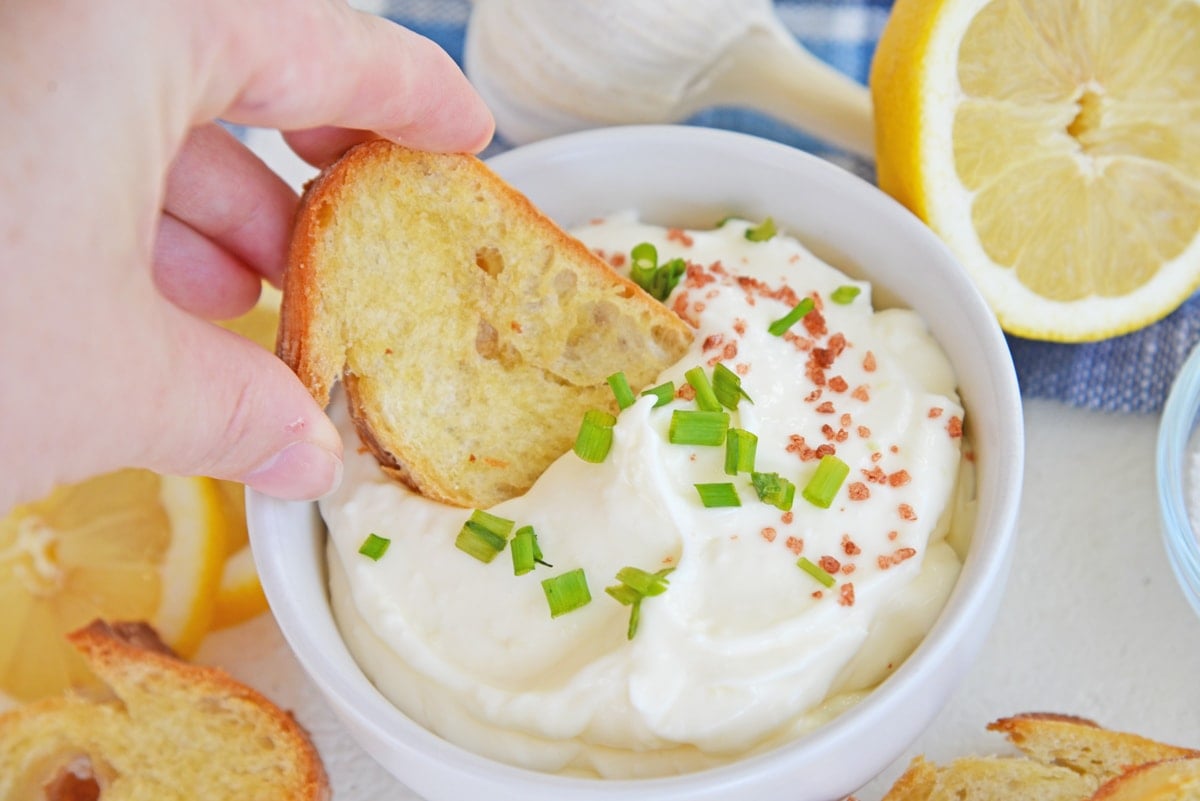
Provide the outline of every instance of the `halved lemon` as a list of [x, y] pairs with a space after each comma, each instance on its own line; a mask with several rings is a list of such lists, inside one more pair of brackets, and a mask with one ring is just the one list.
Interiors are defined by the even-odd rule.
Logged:
[[1090, 341], [1144, 327], [1174, 310], [1200, 283], [1200, 3], [1195, 0], [897, 0], [881, 37], [869, 77], [875, 107], [878, 183], [928, 223], [964, 264], [1005, 329], [1020, 336], [1061, 341]]
[[18, 507], [0, 521], [0, 683], [0, 691], [22, 701], [54, 694], [69, 686], [90, 682], [90, 672], [63, 637], [97, 618], [147, 621], [181, 655], [192, 655], [209, 626], [225, 548], [225, 520], [216, 483], [212, 479], [166, 477], [149, 471], [129, 469], [99, 476], [77, 484], [60, 487], [44, 499]]
[[218, 484], [227, 521], [225, 545], [225, 556], [217, 589], [211, 626], [215, 630], [239, 624], [268, 610], [267, 601], [259, 580], [248, 542], [248, 533], [245, 516], [244, 484], [219, 480]]

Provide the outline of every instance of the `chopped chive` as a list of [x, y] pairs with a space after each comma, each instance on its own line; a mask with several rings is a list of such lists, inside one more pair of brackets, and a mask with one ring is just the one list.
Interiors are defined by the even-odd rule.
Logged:
[[674, 444], [685, 444], [718, 446], [724, 443], [729, 425], [729, 415], [725, 412], [678, 410], [673, 411], [668, 431], [668, 441]]
[[505, 539], [508, 537], [515, 525], [515, 521], [507, 519], [479, 509], [475, 509], [471, 515], [469, 521], [477, 524], [489, 531]]
[[631, 279], [644, 289], [648, 289], [657, 268], [657, 249], [652, 243], [644, 242], [633, 247], [631, 251]]
[[815, 505], [822, 508], [829, 508], [842, 483], [849, 473], [849, 466], [835, 455], [824, 455], [819, 463], [816, 470], [801, 493], [804, 498]]
[[548, 567], [553, 567], [543, 560], [543, 555], [539, 546], [536, 533], [532, 526], [525, 525], [516, 531], [510, 544], [514, 573], [514, 575], [522, 575], [533, 570], [536, 564], [541, 564]]
[[815, 305], [811, 297], [805, 297], [790, 311], [783, 317], [772, 322], [768, 328], [769, 333], [776, 336], [782, 336], [793, 325], [810, 312], [812, 311]]
[[582, 568], [577, 568], [560, 575], [545, 579], [541, 582], [543, 590], [550, 608], [551, 617], [554, 618], [585, 606], [591, 601], [591, 595], [589, 591], [585, 574]]
[[636, 590], [628, 585], [622, 583], [604, 588], [605, 592], [623, 605], [627, 606], [631, 605], [640, 600], [644, 596]]
[[636, 633], [640, 619], [640, 607], [644, 598], [659, 595], [666, 591], [668, 584], [667, 577], [675, 568], [665, 568], [654, 573], [650, 573], [639, 568], [627, 566], [619, 570], [616, 577], [621, 583], [606, 588], [605, 592], [623, 605], [631, 607], [630, 620], [627, 629], [627, 639], [632, 640]]
[[836, 582], [834, 577], [818, 565], [814, 563], [806, 557], [800, 556], [796, 564], [813, 578], [827, 588], [833, 587]]
[[623, 372], [617, 372], [607, 377], [607, 382], [612, 390], [617, 402], [619, 409], [623, 410], [634, 404], [636, 399]]
[[752, 472], [755, 464], [756, 448], [758, 439], [756, 435], [748, 431], [737, 428], [731, 428], [727, 433], [724, 470], [727, 475], [736, 475], [742, 472]]
[[836, 288], [831, 294], [830, 299], [835, 303], [842, 305], [850, 304], [860, 293], [860, 287], [852, 285], [843, 285]]
[[390, 545], [391, 539], [381, 537], [371, 532], [359, 548], [359, 553], [377, 562], [386, 552]]
[[772, 238], [777, 232], [773, 218], [768, 216], [759, 225], [747, 229], [745, 233], [745, 238], [750, 241], [759, 242], [766, 241]]
[[673, 382], [669, 381], [654, 387], [643, 391], [640, 395], [653, 395], [657, 400], [652, 408], [657, 408], [667, 404], [674, 399], [675, 389]]
[[583, 460], [592, 463], [599, 463], [604, 461], [611, 447], [613, 439], [613, 428], [617, 419], [607, 411], [593, 409], [585, 412], [574, 446], [574, 452]]
[[717, 399], [721, 405], [731, 410], [736, 410], [740, 400], [744, 398], [749, 402], [754, 402], [742, 388], [740, 375], [719, 362], [714, 366], [712, 381], [712, 388]]
[[619, 570], [615, 577], [623, 584], [643, 596], [656, 596], [665, 592], [669, 583], [666, 577], [671, 571], [669, 568], [655, 573], [650, 573], [637, 567], [627, 566]]
[[699, 483], [694, 485], [701, 499], [701, 503], [707, 508], [736, 507], [741, 505], [735, 486], [731, 482], [723, 483]]
[[774, 472], [769, 473], [751, 472], [751, 482], [760, 500], [784, 511], [789, 511], [793, 506], [795, 491], [794, 483]]
[[681, 258], [677, 257], [660, 266], [656, 271], [651, 283], [650, 294], [660, 301], [665, 301], [677, 285], [682, 276], [686, 273], [686, 262]]
[[702, 367], [698, 366], [686, 371], [685, 376], [686, 380], [695, 390], [695, 400], [699, 409], [703, 411], [717, 412], [722, 408], [714, 392], [712, 385]]
[[468, 520], [463, 526], [455, 540], [455, 546], [466, 553], [485, 563], [490, 563], [499, 552], [503, 550], [506, 544], [506, 538], [488, 529], [484, 526], [472, 520]]
[[719, 220], [714, 227], [716, 228], [720, 228], [727, 224], [730, 220], [738, 219], [733, 215], [727, 215]]
[[631, 251], [631, 261], [630, 278], [659, 301], [665, 301], [686, 271], [686, 262], [681, 258], [673, 259], [659, 266], [657, 250], [652, 243], [644, 242], [635, 246]]

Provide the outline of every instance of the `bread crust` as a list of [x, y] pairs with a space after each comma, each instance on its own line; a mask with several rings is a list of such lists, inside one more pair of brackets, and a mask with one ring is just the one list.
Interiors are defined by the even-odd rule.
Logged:
[[549, 463], [570, 449], [584, 410], [595, 407], [617, 410], [605, 378], [622, 370], [636, 392], [685, 353], [693, 337], [692, 328], [568, 234], [472, 155], [420, 153], [380, 139], [353, 148], [306, 187], [296, 219], [284, 281], [277, 354], [293, 369], [319, 404], [327, 405], [333, 385], [342, 380], [359, 437], [389, 475], [435, 500], [460, 506], [485, 508], [526, 491]]
[[[113, 787], [114, 797], [133, 799], [235, 798], [231, 783], [245, 782], [245, 796], [265, 801], [329, 801], [329, 784], [318, 752], [306, 732], [289, 713], [218, 668], [190, 664], [176, 657], [150, 626], [143, 623], [114, 623], [98, 620], [67, 636], [112, 694], [106, 697], [70, 693], [31, 703], [0, 716], [0, 798], [21, 798], [50, 785], [61, 793], [80, 785], [68, 768], [81, 764], [89, 781], [98, 783], [102, 799], [106, 788]], [[270, 764], [269, 779], [254, 772]], [[213, 740], [216, 730], [230, 739]]]

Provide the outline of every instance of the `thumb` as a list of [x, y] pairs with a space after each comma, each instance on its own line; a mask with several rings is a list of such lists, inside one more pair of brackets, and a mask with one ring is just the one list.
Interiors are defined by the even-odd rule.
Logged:
[[[149, 460], [159, 472], [208, 476], [238, 481], [267, 494], [286, 499], [313, 499], [334, 490], [340, 481], [342, 469], [342, 442], [337, 430], [292, 371], [279, 358], [243, 337], [182, 312], [175, 317], [176, 335], [168, 339], [180, 349], [171, 368], [152, 390], [158, 409], [170, 410], [172, 420], [161, 421]], [[179, 414], [188, 414], [181, 424]]]

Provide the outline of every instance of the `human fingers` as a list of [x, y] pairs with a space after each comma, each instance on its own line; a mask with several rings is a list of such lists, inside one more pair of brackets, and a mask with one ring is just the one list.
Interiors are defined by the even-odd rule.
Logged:
[[207, 114], [242, 123], [291, 130], [330, 126], [373, 131], [416, 148], [440, 151], [479, 151], [489, 142], [494, 127], [490, 113], [453, 60], [437, 44], [383, 18], [355, 10], [336, 0], [299, 4], [285, 0], [239, 5], [239, 13], [230, 17], [237, 23], [226, 31], [226, 51], [216, 59], [222, 80], [209, 88]]
[[[329, 492], [340, 482], [342, 443], [337, 431], [295, 375], [274, 355], [244, 338], [179, 311], [170, 316], [166, 337], [171, 370], [145, 372], [137, 378], [140, 397], [155, 398], [152, 408], [145, 409], [131, 436], [144, 442], [144, 465], [164, 473], [208, 475], [242, 482], [267, 494], [290, 499], [312, 499]], [[156, 433], [146, 438], [147, 429]]]
[[261, 291], [261, 276], [240, 260], [205, 236], [169, 214], [164, 213], [161, 218], [154, 246], [153, 273], [155, 284], [164, 297], [186, 311], [207, 319], [231, 319], [249, 310], [255, 303]]
[[329, 165], [353, 145], [379, 137], [375, 132], [329, 126], [294, 131], [284, 132], [283, 136], [285, 141], [292, 150], [305, 161], [314, 167], [323, 168]]
[[208, 123], [193, 129], [170, 166], [163, 203], [164, 210], [248, 268], [277, 284], [283, 272], [292, 219], [298, 200], [294, 191], [271, 169], [219, 125]]

